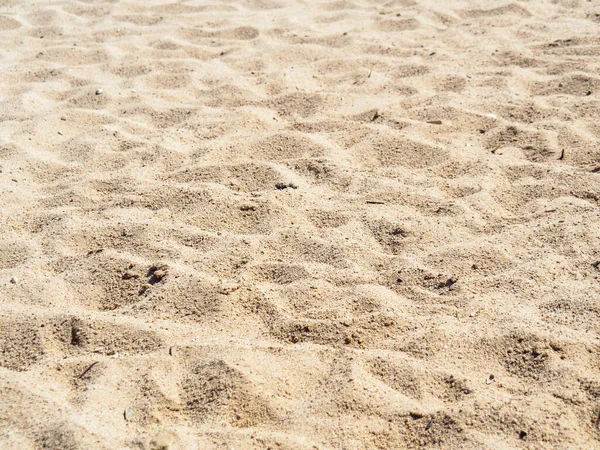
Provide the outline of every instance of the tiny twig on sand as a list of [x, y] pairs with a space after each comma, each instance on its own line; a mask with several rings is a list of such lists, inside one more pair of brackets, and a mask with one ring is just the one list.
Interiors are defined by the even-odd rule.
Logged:
[[82, 379], [94, 366], [98, 364], [98, 361], [97, 361], [93, 363], [88, 367], [86, 369], [82, 374], [77, 377], [78, 379]]
[[425, 431], [429, 430], [433, 424], [433, 420], [435, 419], [431, 418], [428, 423], [425, 429]]

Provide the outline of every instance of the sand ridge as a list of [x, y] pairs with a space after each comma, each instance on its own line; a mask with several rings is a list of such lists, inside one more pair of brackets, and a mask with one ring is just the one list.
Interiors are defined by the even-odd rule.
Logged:
[[0, 0], [0, 445], [3, 449], [253, 449], [527, 448], [600, 449], [599, 303], [600, 295], [600, 106], [599, 11], [597, 3], [583, 0], [503, 1], [364, 0], [318, 1], [267, 0], [195, 1], [34, 1]]

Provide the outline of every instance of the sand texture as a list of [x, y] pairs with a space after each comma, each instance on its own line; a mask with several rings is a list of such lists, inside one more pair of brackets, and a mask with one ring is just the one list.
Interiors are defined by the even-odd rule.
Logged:
[[364, 450], [369, 449], [600, 449], [600, 4], [595, 0], [392, 0], [256, 0], [108, 1], [0, 0], [0, 448], [13, 450], [160, 449]]

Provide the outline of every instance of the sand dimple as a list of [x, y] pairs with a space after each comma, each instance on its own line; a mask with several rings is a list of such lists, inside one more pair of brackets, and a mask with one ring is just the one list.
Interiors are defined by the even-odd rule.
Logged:
[[273, 419], [274, 414], [267, 402], [254, 393], [250, 384], [240, 372], [222, 360], [206, 358], [192, 358], [186, 362], [187, 373], [181, 381], [183, 398], [185, 405], [185, 411], [193, 420], [201, 423], [224, 419], [233, 426], [243, 428], [252, 427]]
[[534, 84], [533, 89], [537, 95], [551, 95], [564, 94], [574, 96], [589, 96], [600, 90], [600, 78], [581, 74], [577, 74], [573, 75], [569, 75], [547, 82], [538, 82]]
[[321, 156], [324, 152], [324, 148], [320, 145], [311, 141], [308, 137], [292, 134], [276, 134], [260, 140], [250, 145], [246, 152], [256, 158], [273, 161], [282, 161], [290, 159], [300, 159], [307, 156]]
[[47, 325], [52, 331], [52, 338], [61, 344], [63, 352], [74, 354], [89, 354], [93, 352], [111, 355], [118, 354], [140, 354], [152, 352], [159, 348], [163, 345], [162, 341], [155, 333], [136, 329], [126, 326], [87, 320], [75, 316], [71, 317], [61, 317], [53, 318]]
[[376, 357], [369, 361], [368, 370], [376, 377], [386, 384], [386, 385], [402, 394], [415, 399], [420, 399], [422, 395], [422, 390], [418, 376], [412, 365], [404, 361], [397, 362], [383, 357]]
[[265, 190], [271, 190], [275, 189], [278, 183], [283, 183], [284, 179], [282, 175], [271, 166], [264, 164], [249, 163], [229, 166], [220, 165], [208, 166], [195, 166], [182, 169], [172, 174], [168, 175], [168, 179], [180, 183], [218, 183], [227, 186], [231, 189], [251, 192]]
[[507, 5], [489, 9], [476, 9], [464, 10], [460, 13], [463, 17], [470, 18], [482, 18], [502, 16], [507, 15], [511, 15], [523, 17], [528, 17], [532, 14], [528, 10], [521, 6], [515, 3], [511, 3]]
[[525, 130], [515, 126], [509, 126], [504, 129], [490, 133], [487, 139], [487, 145], [491, 151], [495, 151], [505, 146], [513, 146], [521, 149], [524, 153], [527, 159], [534, 161], [548, 160], [553, 156], [556, 158], [561, 155], [554, 155], [553, 146], [548, 142], [553, 134], [541, 132]]
[[12, 370], [23, 371], [28, 369], [42, 359], [45, 353], [43, 341], [35, 323], [31, 321], [11, 318], [2, 318], [0, 322], [0, 366]]
[[17, 20], [13, 18], [6, 16], [2, 15], [1, 17], [0, 15], [0, 30], [13, 30], [21, 27], [21, 23]]
[[224, 31], [225, 32], [220, 33], [220, 36], [227, 39], [244, 40], [249, 40], [257, 38], [260, 34], [259, 30], [253, 27], [248, 26], [240, 27]]
[[382, 166], [402, 166], [414, 168], [422, 168], [442, 163], [448, 158], [448, 150], [441, 148], [437, 148], [430, 145], [402, 138], [398, 139], [394, 139], [386, 138], [372, 143], [372, 151], [375, 157]]
[[284, 116], [292, 116], [297, 115], [301, 117], [309, 117], [318, 112], [321, 107], [322, 109], [323, 100], [322, 96], [318, 94], [313, 94], [296, 93], [279, 96], [266, 102], [266, 106], [274, 109]]
[[418, 20], [414, 19], [398, 19], [396, 20], [384, 20], [378, 23], [377, 26], [378, 29], [385, 32], [395, 32], [411, 30], [415, 30], [420, 28], [420, 24]]

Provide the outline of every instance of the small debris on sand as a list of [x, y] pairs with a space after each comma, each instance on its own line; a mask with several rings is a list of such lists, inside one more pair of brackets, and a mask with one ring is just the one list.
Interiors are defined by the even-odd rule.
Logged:
[[133, 409], [131, 408], [126, 408], [124, 412], [124, 417], [126, 421], [130, 421], [132, 419], [133, 413]]
[[276, 189], [281, 190], [288, 189], [286, 188], [296, 189], [299, 187], [293, 183], [278, 183], [275, 185]]
[[78, 377], [78, 379], [82, 379], [94, 366], [98, 364], [98, 361], [97, 361], [95, 362], [94, 362], [83, 371]]
[[431, 418], [426, 426], [425, 431], [429, 430], [432, 427], [434, 420], [435, 419]]

